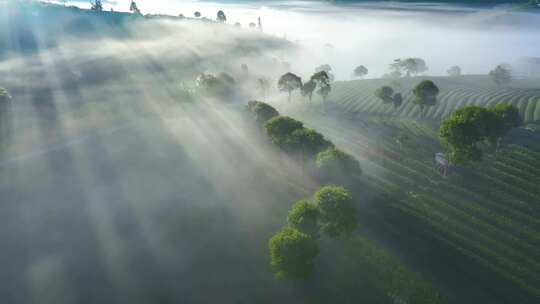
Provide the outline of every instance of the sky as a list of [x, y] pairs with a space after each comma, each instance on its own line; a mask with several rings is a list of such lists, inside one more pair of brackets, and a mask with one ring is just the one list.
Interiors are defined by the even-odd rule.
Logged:
[[[156, 13], [191, 16], [197, 11], [213, 20], [218, 10], [223, 9], [230, 23], [240, 22], [244, 27], [261, 17], [265, 32], [298, 43], [306, 51], [298, 58], [290, 59], [292, 67], [303, 73], [314, 70], [315, 66], [326, 63], [331, 65], [338, 80], [349, 79], [356, 65], [365, 65], [370, 71], [369, 77], [378, 77], [387, 72], [389, 63], [397, 58], [420, 57], [425, 59], [429, 67], [428, 75], [444, 75], [450, 66], [460, 65], [465, 74], [486, 74], [497, 64], [510, 64], [525, 56], [540, 56], [540, 14], [510, 11], [507, 7], [487, 8], [475, 8], [433, 4], [371, 3], [339, 6], [323, 2], [291, 1], [252, 1], [232, 2], [149, 0], [140, 0], [136, 3], [143, 13]], [[105, 9], [113, 8], [122, 12], [128, 9], [130, 0], [119, 0], [104, 3]], [[88, 6], [88, 1], [75, 3], [80, 6]]]

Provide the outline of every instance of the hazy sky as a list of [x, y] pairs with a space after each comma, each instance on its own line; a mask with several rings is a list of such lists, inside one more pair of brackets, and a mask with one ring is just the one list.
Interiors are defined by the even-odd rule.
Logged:
[[[388, 64], [395, 58], [423, 57], [430, 68], [428, 74], [443, 74], [451, 65], [461, 65], [464, 73], [486, 73], [496, 64], [513, 62], [520, 56], [540, 56], [540, 14], [518, 13], [502, 7], [491, 9], [476, 9], [436, 4], [418, 4], [374, 3], [343, 6], [338, 6], [322, 2], [288, 1], [253, 1], [220, 3], [203, 1], [138, 0], [137, 4], [143, 13], [183, 14], [190, 17], [194, 11], [200, 11], [203, 15], [213, 19], [220, 8], [224, 10], [230, 23], [239, 22], [245, 26], [261, 17], [265, 32], [298, 42], [308, 51], [297, 59], [291, 58], [292, 68], [301, 73], [307, 73], [319, 64], [328, 63], [334, 68], [337, 79], [350, 79], [352, 69], [361, 63], [370, 69], [370, 77], [378, 77], [387, 71]], [[105, 8], [113, 7], [117, 10], [127, 10], [130, 0], [120, 0], [106, 3]], [[87, 1], [78, 4], [88, 5]], [[329, 44], [333, 47], [324, 47]]]

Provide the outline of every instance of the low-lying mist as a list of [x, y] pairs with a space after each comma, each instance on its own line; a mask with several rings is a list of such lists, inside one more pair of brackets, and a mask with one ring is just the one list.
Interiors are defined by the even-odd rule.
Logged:
[[[316, 66], [326, 63], [330, 64], [338, 80], [350, 79], [354, 68], [361, 64], [369, 69], [369, 78], [377, 78], [387, 72], [388, 64], [397, 58], [419, 57], [425, 59], [429, 66], [428, 75], [445, 75], [449, 66], [460, 65], [465, 74], [487, 74], [495, 65], [503, 63], [513, 64], [520, 57], [538, 56], [540, 45], [540, 14], [515, 10], [511, 7], [471, 7], [455, 5], [420, 3], [370, 2], [348, 5], [336, 5], [323, 1], [222, 1], [141, 1], [137, 2], [143, 13], [160, 13], [190, 16], [196, 11], [211, 19], [215, 19], [216, 12], [221, 9], [226, 13], [229, 23], [239, 22], [246, 28], [250, 22], [257, 23], [257, 18], [261, 16], [264, 32], [298, 43], [304, 50], [301, 56], [288, 58], [295, 72], [310, 75]], [[118, 10], [127, 10], [130, 0], [111, 2], [110, 6]]]

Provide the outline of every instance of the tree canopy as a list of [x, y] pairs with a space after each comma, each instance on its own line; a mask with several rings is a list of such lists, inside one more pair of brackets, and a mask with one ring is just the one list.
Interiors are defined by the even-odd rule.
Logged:
[[478, 145], [483, 142], [487, 142], [493, 145], [498, 143], [511, 129], [520, 125], [521, 121], [517, 108], [507, 104], [501, 104], [492, 109], [489, 109], [474, 105], [470, 105], [458, 110], [454, 111], [451, 116], [444, 120], [439, 130], [439, 136], [442, 142], [447, 146], [449, 159], [453, 163], [464, 163], [481, 160], [483, 153]]
[[100, 0], [95, 0], [95, 1], [91, 3], [91, 10], [98, 11], [102, 11], [103, 9], [102, 1]]
[[247, 110], [253, 113], [255, 119], [257, 123], [263, 125], [269, 120], [274, 117], [279, 116], [279, 112], [273, 107], [269, 105], [266, 103], [258, 101], [249, 101], [247, 106]]
[[439, 88], [435, 85], [433, 81], [429, 80], [423, 80], [413, 89], [413, 93], [415, 97], [413, 100], [414, 103], [420, 105], [422, 117], [424, 115], [424, 111], [425, 107], [427, 107], [435, 105], [437, 101], [437, 97], [439, 93]]
[[273, 143], [282, 148], [287, 148], [290, 141], [290, 135], [296, 130], [303, 128], [303, 123], [299, 121], [289, 117], [285, 116], [277, 116], [272, 118], [265, 123], [265, 127], [266, 131]]
[[135, 1], [131, 1], [130, 6], [130, 10], [132, 13], [140, 15], [141, 13]]
[[287, 219], [288, 226], [301, 232], [302, 233], [312, 236], [314, 238], [319, 238], [319, 212], [318, 207], [306, 200], [300, 200], [294, 204], [289, 213]]
[[201, 17], [201, 13], [199, 11], [195, 11], [194, 13], [194, 17], [198, 18]]
[[353, 73], [355, 77], [357, 77], [361, 78], [368, 74], [369, 71], [368, 70], [365, 66], [361, 65], [360, 65], [355, 68]]
[[391, 70], [394, 71], [395, 75], [402, 75], [404, 71], [404, 74], [408, 77], [422, 73], [428, 70], [426, 63], [423, 59], [419, 58], [407, 58], [403, 60], [401, 59], [396, 59], [390, 66]]
[[278, 81], [278, 88], [279, 90], [284, 92], [288, 92], [288, 100], [290, 103], [291, 97], [291, 92], [302, 87], [302, 81], [300, 77], [292, 73], [288, 72], [280, 77]]
[[269, 246], [271, 261], [271, 265], [275, 272], [278, 278], [283, 278], [287, 277], [297, 279], [306, 279], [310, 277], [314, 269], [314, 260], [319, 253], [319, 248], [314, 238], [295, 229], [287, 227], [274, 235], [269, 241]]
[[196, 82], [196, 86], [200, 89], [205, 93], [217, 96], [226, 97], [232, 95], [234, 92], [233, 88], [236, 83], [235, 79], [227, 73], [220, 73], [216, 75], [203, 73], [197, 77]]
[[330, 237], [337, 237], [350, 235], [358, 226], [358, 217], [356, 209], [353, 204], [353, 200], [351, 195], [344, 187], [330, 186], [325, 186], [316, 192], [314, 197], [315, 203], [319, 210], [320, 214], [321, 231]]
[[326, 71], [321, 71], [317, 72], [311, 76], [311, 80], [314, 81], [317, 85], [319, 89], [317, 90], [317, 94], [319, 94], [322, 98], [325, 102], [327, 97], [331, 91], [331, 87], [330, 83], [331, 79]]
[[394, 91], [392, 87], [388, 86], [382, 86], [378, 88], [377, 88], [374, 93], [383, 103], [393, 103], [393, 97]]
[[334, 145], [330, 141], [326, 140], [323, 135], [312, 129], [305, 128], [301, 128], [293, 131], [290, 136], [288, 140], [288, 144], [289, 148], [296, 151], [300, 151], [303, 155], [307, 156], [311, 156], [315, 157], [318, 153]]
[[316, 88], [317, 84], [313, 79], [310, 79], [308, 82], [304, 83], [301, 90], [302, 96], [306, 97], [307, 96], [311, 102], [313, 93]]
[[322, 65], [321, 65], [316, 68], [315, 69], [315, 74], [319, 73], [320, 72], [326, 72], [329, 82], [333, 82], [334, 80], [334, 76], [332, 72], [332, 67], [328, 64], [324, 64]]
[[220, 9], [217, 13], [216, 20], [219, 22], [226, 22], [227, 19], [225, 13], [221, 10]]
[[352, 179], [362, 174], [362, 170], [358, 161], [352, 156], [332, 146], [324, 151], [317, 154], [316, 163], [320, 177], [328, 181], [340, 183], [344, 182], [345, 183]]
[[461, 68], [458, 66], [453, 66], [447, 70], [448, 75], [452, 77], [457, 77], [461, 76]]

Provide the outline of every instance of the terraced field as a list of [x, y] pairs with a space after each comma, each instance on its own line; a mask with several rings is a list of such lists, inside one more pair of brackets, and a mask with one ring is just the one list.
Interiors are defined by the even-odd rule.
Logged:
[[[514, 80], [507, 89], [493, 85], [488, 76], [464, 76], [455, 78], [445, 77], [430, 77], [424, 78], [433, 80], [440, 89], [439, 101], [437, 105], [428, 109], [425, 117], [438, 120], [448, 115], [453, 111], [467, 104], [475, 104], [485, 106], [492, 106], [500, 102], [510, 103], [518, 107], [523, 117], [526, 122], [540, 121], [540, 79], [532, 79], [526, 80], [522, 79]], [[333, 83], [333, 90], [328, 99], [336, 103], [346, 111], [356, 113], [361, 112], [370, 113], [395, 114], [404, 117], [416, 117], [420, 116], [419, 107], [412, 103], [412, 89], [423, 77], [408, 79], [401, 79], [398, 84], [391, 84], [391, 80], [377, 79], [337, 82]], [[382, 104], [380, 100], [374, 96], [374, 90], [383, 85], [392, 85], [396, 91], [402, 93], [404, 98], [403, 105], [396, 110], [391, 106]]]
[[[540, 295], [540, 146], [531, 141], [529, 145], [508, 145], [500, 153], [488, 157], [481, 163], [472, 167], [452, 167], [449, 176], [444, 178], [435, 170], [433, 160], [434, 153], [439, 152], [435, 128], [412, 120], [369, 116], [348, 119], [319, 114], [309, 109], [294, 115], [327, 136], [335, 143], [361, 160], [365, 173], [357, 188], [360, 193], [370, 190], [379, 193], [384, 193], [383, 198], [364, 207], [364, 229], [372, 230], [374, 237], [381, 238], [382, 231], [390, 231], [386, 238], [391, 246], [402, 242], [394, 248], [397, 253], [411, 259], [416, 266], [421, 265], [438, 281], [453, 292], [471, 293], [470, 297], [481, 297], [470, 301], [480, 303], [491, 300], [480, 295], [484, 293], [495, 296], [491, 303], [538, 303]], [[394, 137], [401, 132], [409, 134], [409, 140], [400, 147]], [[443, 115], [448, 111], [441, 108], [430, 111], [431, 115]], [[383, 108], [365, 103], [366, 111], [377, 111]], [[414, 246], [412, 240], [418, 238], [429, 238], [427, 242]], [[456, 89], [454, 94], [459, 95], [464, 91]], [[419, 248], [424, 248], [424, 254], [418, 253]], [[455, 270], [455, 277], [450, 279], [450, 275]], [[511, 99], [517, 102], [524, 99], [516, 98]], [[406, 113], [407, 105], [402, 111]]]

